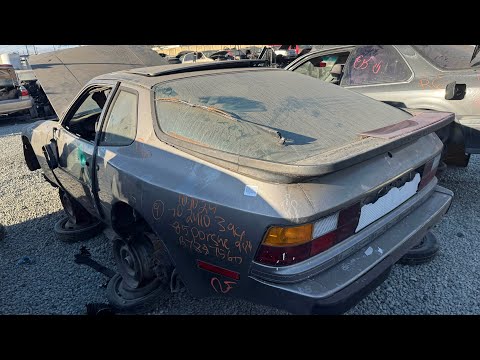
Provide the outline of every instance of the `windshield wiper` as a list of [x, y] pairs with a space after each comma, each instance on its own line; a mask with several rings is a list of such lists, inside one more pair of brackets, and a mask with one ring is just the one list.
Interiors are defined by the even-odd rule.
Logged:
[[177, 103], [181, 103], [192, 107], [196, 107], [210, 112], [213, 112], [221, 116], [237, 122], [246, 122], [251, 124], [266, 132], [270, 135], [274, 136], [279, 144], [284, 145], [286, 141], [279, 131], [270, 128], [247, 120], [242, 119], [235, 114], [230, 113], [212, 106], [208, 106], [191, 103], [186, 101], [175, 98], [157, 98], [156, 101], [173, 102]]

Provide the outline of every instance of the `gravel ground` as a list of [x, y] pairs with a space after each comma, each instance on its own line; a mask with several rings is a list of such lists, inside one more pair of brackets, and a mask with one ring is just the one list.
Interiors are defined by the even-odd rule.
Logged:
[[[62, 216], [62, 210], [57, 191], [43, 180], [40, 171], [30, 172], [24, 163], [21, 140], [19, 133], [28, 120], [0, 118], [0, 223], [4, 224], [7, 232], [5, 239], [0, 241], [0, 314], [84, 314], [86, 302], [106, 302], [104, 283], [107, 278], [88, 267], [75, 264], [73, 260], [82, 243], [67, 244], [57, 240], [52, 227]], [[465, 168], [449, 168], [441, 182], [444, 186], [454, 191], [456, 196], [449, 212], [433, 231], [440, 241], [441, 249], [439, 255], [429, 264], [414, 266], [395, 265], [387, 280], [369, 296], [348, 312], [348, 314], [480, 314], [480, 305], [477, 296], [480, 285], [480, 248], [479, 244], [480, 220], [477, 216], [480, 212], [479, 191], [480, 156], [472, 156], [469, 166]], [[278, 310], [238, 300], [216, 298], [194, 299], [184, 290], [159, 300], [153, 314], [287, 314]], [[94, 259], [108, 267], [115, 268], [108, 239], [102, 234], [85, 242]]]

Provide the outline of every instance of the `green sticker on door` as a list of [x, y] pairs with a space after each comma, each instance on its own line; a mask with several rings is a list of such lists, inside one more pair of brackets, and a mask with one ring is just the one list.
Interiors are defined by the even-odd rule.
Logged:
[[77, 150], [77, 156], [79, 161], [82, 168], [85, 167], [86, 163], [86, 156], [81, 147], [78, 147]]

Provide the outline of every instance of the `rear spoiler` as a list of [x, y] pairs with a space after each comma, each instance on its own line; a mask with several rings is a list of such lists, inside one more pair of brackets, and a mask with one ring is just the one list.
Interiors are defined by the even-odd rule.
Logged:
[[362, 138], [371, 137], [385, 139], [393, 139], [422, 131], [423, 132], [429, 133], [436, 130], [445, 125], [445, 120], [447, 120], [452, 113], [440, 112], [421, 112], [421, 113], [411, 118], [398, 123], [359, 134]]
[[342, 146], [328, 150], [319, 154], [292, 164], [285, 164], [250, 158], [220, 152], [217, 150], [205, 148], [200, 149], [197, 145], [173, 139], [166, 142], [181, 150], [204, 160], [239, 173], [271, 182], [286, 183], [298, 182], [306, 179], [320, 176], [346, 168], [417, 140], [444, 127], [453, 122], [455, 117], [454, 113], [433, 112], [422, 112], [417, 115], [393, 125], [372, 130], [358, 134], [358, 140]]

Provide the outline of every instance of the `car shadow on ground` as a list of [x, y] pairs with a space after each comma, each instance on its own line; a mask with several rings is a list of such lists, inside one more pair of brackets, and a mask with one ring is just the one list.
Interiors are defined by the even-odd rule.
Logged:
[[[105, 276], [85, 266], [74, 263], [74, 254], [79, 252], [81, 246], [86, 245], [93, 256], [100, 262], [110, 267], [114, 266], [110, 245], [108, 240], [102, 233], [89, 240], [72, 243], [61, 242], [56, 236], [53, 230], [55, 223], [64, 216], [63, 210], [56, 212], [17, 223], [13, 223], [0, 219], [5, 227], [6, 235], [0, 242], [0, 281], [2, 288], [0, 299], [0, 314], [83, 314], [85, 303], [93, 301], [105, 301], [104, 291], [99, 286], [107, 280]], [[28, 208], [24, 207], [22, 211], [29, 212]]]
[[[0, 242], [0, 277], [2, 285], [2, 296], [0, 296], [0, 314], [86, 314], [86, 303], [107, 303], [106, 292], [107, 277], [88, 266], [76, 264], [73, 259], [83, 245], [91, 254], [92, 259], [115, 271], [115, 264], [112, 254], [110, 240], [102, 233], [88, 240], [71, 243], [63, 242], [57, 238], [53, 230], [56, 221], [60, 220], [65, 215], [62, 210], [50, 214], [14, 224], [5, 224], [6, 236]], [[179, 292], [173, 293], [167, 291], [160, 297], [148, 313], [152, 314], [285, 314], [282, 311], [236, 299], [211, 297], [199, 299], [192, 297], [182, 286]]]

